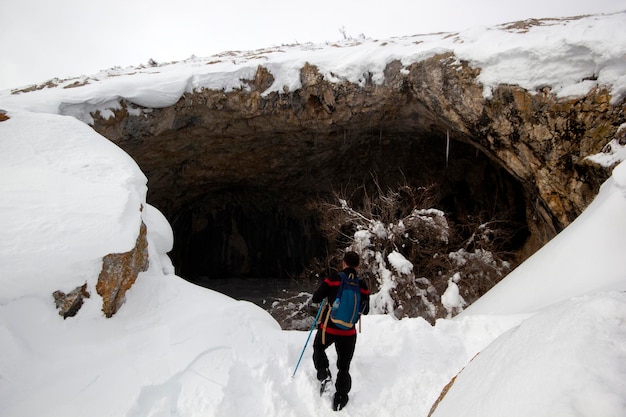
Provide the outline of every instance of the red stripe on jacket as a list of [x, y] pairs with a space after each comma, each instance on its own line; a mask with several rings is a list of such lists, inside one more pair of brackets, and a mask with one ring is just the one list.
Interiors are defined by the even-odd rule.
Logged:
[[329, 286], [339, 286], [341, 282], [342, 281], [333, 281], [328, 278], [325, 278], [324, 282]]
[[348, 336], [356, 334], [356, 328], [354, 327], [351, 329], [340, 329], [328, 326], [323, 326], [325, 325], [321, 322], [319, 328], [326, 331], [326, 333], [341, 336]]
[[[336, 287], [340, 286], [341, 282], [342, 281], [335, 281], [328, 279], [330, 278], [325, 278], [324, 282], [329, 286], [336, 286]], [[367, 290], [361, 287], [360, 289], [360, 293], [365, 295], [369, 295], [370, 294], [369, 290]]]

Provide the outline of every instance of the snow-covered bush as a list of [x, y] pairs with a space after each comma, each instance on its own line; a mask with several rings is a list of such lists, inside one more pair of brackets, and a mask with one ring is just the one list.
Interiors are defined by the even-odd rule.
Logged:
[[[338, 264], [343, 252], [352, 249], [361, 255], [360, 275], [367, 280], [372, 291], [371, 312], [382, 314], [393, 314], [396, 318], [421, 316], [432, 322], [438, 318], [455, 316], [494, 285], [509, 271], [511, 265], [500, 258], [497, 252], [497, 238], [501, 233], [495, 226], [504, 226], [497, 222], [456, 225], [451, 224], [444, 211], [434, 208], [434, 186], [415, 188], [405, 185], [395, 190], [383, 191], [377, 183], [377, 193], [371, 196], [366, 194], [358, 208], [354, 206], [343, 196], [335, 195], [335, 202], [319, 204], [323, 230], [330, 242], [336, 243], [337, 251], [328, 263]], [[464, 236], [463, 229], [472, 231]]]

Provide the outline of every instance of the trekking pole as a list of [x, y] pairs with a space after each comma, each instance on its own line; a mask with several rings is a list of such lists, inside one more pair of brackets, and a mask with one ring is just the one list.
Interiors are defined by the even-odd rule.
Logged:
[[324, 299], [321, 303], [310, 330], [304, 346], [300, 355], [299, 359], [292, 375], [292, 378], [294, 378], [302, 358], [306, 348], [309, 342], [312, 332], [314, 328], [317, 323], [319, 317], [326, 300]]

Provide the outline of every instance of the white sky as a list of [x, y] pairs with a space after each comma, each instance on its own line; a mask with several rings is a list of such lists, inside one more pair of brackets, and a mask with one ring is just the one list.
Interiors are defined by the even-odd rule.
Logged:
[[54, 77], [63, 78], [91, 74], [115, 66], [127, 66], [145, 63], [151, 58], [159, 62], [182, 60], [194, 55], [202, 57], [229, 50], [247, 50], [283, 44], [334, 41], [343, 38], [340, 28], [349, 36], [379, 38], [446, 31], [456, 31], [479, 25], [491, 25], [534, 17], [559, 17], [595, 13], [607, 13], [626, 10], [626, 0], [529, 0], [512, 2], [500, 0], [321, 0], [305, 2], [294, 0], [109, 0], [105, 2], [92, 2], [81, 0], [0, 0], [0, 90], [45, 81]]

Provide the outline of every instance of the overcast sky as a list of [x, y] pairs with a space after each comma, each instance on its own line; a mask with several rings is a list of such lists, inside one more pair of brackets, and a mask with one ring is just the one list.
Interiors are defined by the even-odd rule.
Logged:
[[626, 0], [398, 0], [319, 0], [304, 2], [289, 0], [113, 0], [95, 2], [83, 0], [0, 0], [0, 90], [42, 82], [55, 77], [62, 78], [92, 74], [111, 67], [144, 64], [151, 58], [158, 62], [183, 60], [193, 55], [202, 57], [229, 50], [248, 50], [283, 44], [312, 42], [320, 43], [342, 39], [344, 35], [377, 38], [459, 30], [478, 25], [491, 25], [529, 18], [573, 16], [583, 14], [616, 12], [626, 10]]

